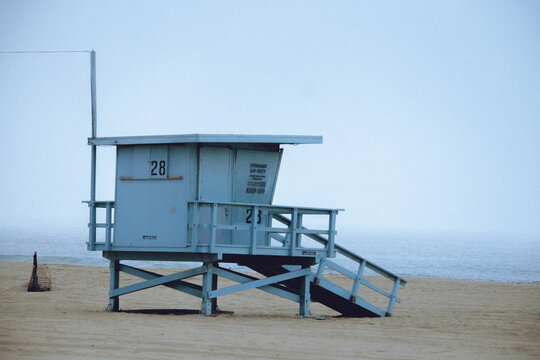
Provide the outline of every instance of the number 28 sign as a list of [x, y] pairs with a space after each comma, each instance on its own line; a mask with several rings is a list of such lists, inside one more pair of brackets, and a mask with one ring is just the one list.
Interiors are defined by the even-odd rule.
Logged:
[[164, 176], [166, 175], [166, 161], [164, 160], [151, 160], [150, 163], [150, 175], [151, 177]]

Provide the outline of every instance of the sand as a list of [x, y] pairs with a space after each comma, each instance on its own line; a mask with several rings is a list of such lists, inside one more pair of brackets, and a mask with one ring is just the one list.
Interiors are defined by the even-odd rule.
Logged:
[[[177, 309], [166, 315], [155, 313], [107, 313], [108, 268], [48, 265], [52, 278], [52, 292], [28, 293], [26, 289], [32, 263], [0, 263], [0, 359], [16, 359], [20, 358], [53, 359], [115, 358], [134, 359], [436, 359], [540, 359], [540, 285], [414, 278], [398, 293], [404, 302], [395, 306], [395, 316], [390, 318], [336, 318], [334, 312], [318, 304], [311, 305], [314, 318], [293, 317], [298, 311], [296, 303], [255, 290], [219, 298], [220, 309], [235, 313], [208, 317], [195, 314], [184, 314], [183, 310], [196, 310], [200, 307], [199, 299], [164, 287], [159, 287], [121, 297], [121, 308], [131, 310], [156, 309]], [[121, 285], [133, 282], [129, 276], [122, 274]]]

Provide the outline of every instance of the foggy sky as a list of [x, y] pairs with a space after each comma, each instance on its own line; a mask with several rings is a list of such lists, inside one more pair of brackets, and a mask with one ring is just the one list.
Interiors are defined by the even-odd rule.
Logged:
[[[338, 226], [368, 228], [540, 235], [540, 3], [531, 1], [418, 1], [367, 3], [352, 1], [321, 2], [285, 1], [268, 2], [92, 1], [0, 1], [0, 51], [37, 50], [97, 50], [98, 136], [211, 133], [323, 135], [323, 145], [286, 146], [274, 204], [345, 208], [338, 218]], [[85, 143], [90, 134], [89, 54], [85, 53], [53, 54], [0, 54], [0, 155], [1, 177], [0, 225], [67, 224], [85, 229], [88, 209], [80, 202], [89, 198], [90, 149]], [[98, 200], [114, 199], [114, 148], [99, 151]]]

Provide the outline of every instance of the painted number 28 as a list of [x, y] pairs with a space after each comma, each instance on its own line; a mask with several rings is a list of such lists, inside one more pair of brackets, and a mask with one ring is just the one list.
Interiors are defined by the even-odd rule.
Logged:
[[160, 175], [162, 176], [166, 174], [166, 161], [163, 160], [158, 162], [159, 161], [154, 160], [152, 161], [151, 162], [151, 168], [150, 175], [152, 176], [156, 176]]

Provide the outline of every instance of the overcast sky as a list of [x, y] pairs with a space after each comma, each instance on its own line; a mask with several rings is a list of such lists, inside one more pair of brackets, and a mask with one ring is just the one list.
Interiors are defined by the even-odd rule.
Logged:
[[[97, 50], [98, 136], [200, 133], [283, 134], [323, 135], [323, 145], [286, 146], [274, 203], [347, 209], [338, 217], [338, 225], [363, 228], [531, 235], [540, 237], [540, 1], [386, 1], [380, 2], [340, 1], [317, 2], [291, 1], [12, 1], [0, 0], [0, 51], [63, 50]], [[85, 144], [90, 130], [89, 53], [65, 53], [57, 54], [0, 54], [0, 190], [0, 225], [45, 223], [79, 225], [84, 231], [88, 210], [80, 201], [89, 199], [90, 148]], [[114, 149], [107, 149], [100, 154], [98, 199], [113, 199]]]

